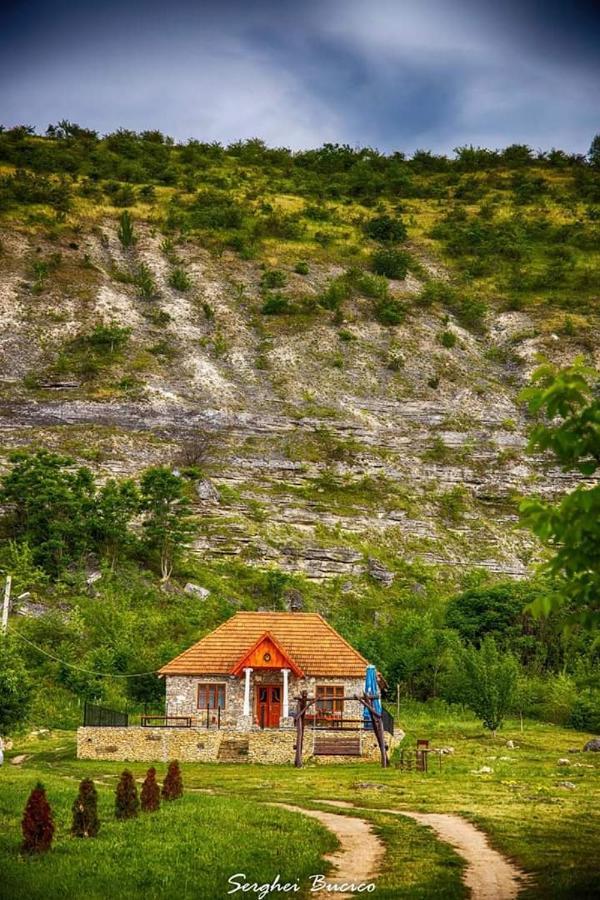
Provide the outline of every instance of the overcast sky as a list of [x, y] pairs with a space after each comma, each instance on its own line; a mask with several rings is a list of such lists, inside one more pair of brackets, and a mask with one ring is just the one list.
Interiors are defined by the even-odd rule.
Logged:
[[63, 117], [103, 133], [121, 127], [139, 130], [157, 128], [177, 139], [232, 140], [261, 136], [268, 144], [303, 148], [331, 141], [409, 152], [422, 147], [445, 153], [464, 143], [498, 148], [519, 141], [540, 150], [555, 147], [584, 154], [600, 125], [600, 3], [590, 0], [367, 0], [172, 0], [141, 2], [134, 0], [29, 0], [2, 0], [0, 18], [0, 121], [6, 125], [31, 124], [42, 130]]

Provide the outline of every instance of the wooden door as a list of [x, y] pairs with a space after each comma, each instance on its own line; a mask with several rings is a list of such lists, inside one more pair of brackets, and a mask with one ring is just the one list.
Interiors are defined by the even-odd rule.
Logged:
[[257, 714], [259, 725], [264, 728], [278, 728], [281, 715], [281, 697], [282, 689], [281, 685], [258, 685], [258, 691]]

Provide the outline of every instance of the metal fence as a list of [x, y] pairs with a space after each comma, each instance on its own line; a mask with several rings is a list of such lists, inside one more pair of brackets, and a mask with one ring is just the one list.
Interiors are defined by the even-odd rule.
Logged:
[[128, 724], [128, 714], [124, 712], [118, 711], [87, 702], [85, 702], [83, 722], [84, 726], [103, 727], [126, 727]]

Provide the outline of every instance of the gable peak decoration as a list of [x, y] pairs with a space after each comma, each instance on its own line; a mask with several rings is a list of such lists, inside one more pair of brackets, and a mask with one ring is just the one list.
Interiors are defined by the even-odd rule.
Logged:
[[244, 652], [243, 656], [237, 661], [230, 671], [231, 675], [240, 675], [245, 668], [260, 669], [260, 668], [273, 669], [288, 668], [297, 677], [304, 677], [304, 672], [289, 653], [275, 638], [270, 632], [266, 631], [258, 639], [250, 649]]

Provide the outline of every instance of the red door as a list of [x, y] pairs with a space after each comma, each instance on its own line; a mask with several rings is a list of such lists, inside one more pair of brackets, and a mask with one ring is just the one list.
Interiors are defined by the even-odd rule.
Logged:
[[281, 685], [262, 685], [258, 687], [258, 724], [264, 728], [278, 728], [281, 715]]

